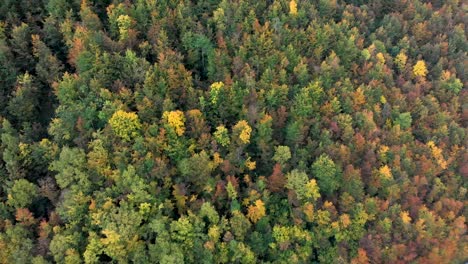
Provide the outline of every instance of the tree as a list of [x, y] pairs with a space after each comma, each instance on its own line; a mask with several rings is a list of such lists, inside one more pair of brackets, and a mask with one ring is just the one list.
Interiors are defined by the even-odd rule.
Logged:
[[258, 221], [266, 215], [266, 211], [265, 206], [262, 200], [258, 199], [260, 200], [256, 200], [254, 205], [250, 205], [248, 208], [248, 213], [247, 215], [250, 220], [254, 223], [258, 222]]
[[297, 4], [295, 0], [291, 0], [289, 3], [290, 14], [293, 15], [297, 15]]
[[270, 191], [275, 192], [280, 192], [284, 187], [286, 183], [286, 178], [285, 178], [283, 173], [281, 170], [281, 165], [277, 163], [274, 167], [273, 170], [272, 174], [268, 177], [268, 187]]
[[298, 199], [304, 202], [309, 201], [316, 201], [320, 197], [319, 188], [315, 179], [310, 179], [305, 172], [296, 169], [289, 172], [286, 176], [286, 187], [296, 193]]
[[137, 136], [141, 127], [140, 122], [136, 113], [130, 112], [126, 112], [121, 110], [117, 110], [112, 116], [109, 120], [109, 123], [114, 133], [125, 141], [128, 141]]
[[399, 114], [399, 115], [395, 121], [395, 125], [396, 124], [400, 125], [400, 128], [403, 129], [407, 129], [411, 127], [412, 120], [411, 113], [409, 112], [405, 112], [407, 113], [403, 113]]
[[3, 132], [1, 135], [1, 139], [3, 151], [2, 156], [6, 169], [9, 173], [8, 178], [11, 180], [19, 179], [24, 177], [26, 172], [23, 166], [23, 159], [20, 146], [20, 141], [18, 135], [16, 131], [8, 120], [4, 119], [2, 124], [2, 128]]
[[178, 111], [167, 111], [163, 113], [163, 119], [170, 129], [174, 131], [177, 136], [181, 136], [184, 134], [185, 130], [185, 117], [182, 111], [176, 110]]
[[317, 178], [320, 189], [326, 194], [331, 195], [335, 191], [341, 186], [341, 180], [342, 175], [339, 169], [335, 164], [333, 160], [326, 154], [322, 154], [312, 165], [312, 171], [313, 175]]
[[37, 186], [30, 182], [24, 179], [14, 180], [13, 186], [8, 194], [8, 203], [15, 208], [20, 208], [27, 207], [33, 203], [38, 196], [38, 190]]
[[273, 160], [277, 162], [281, 165], [284, 166], [289, 159], [291, 158], [291, 154], [290, 149], [288, 146], [278, 146], [276, 147], [275, 148], [275, 153], [273, 157]]
[[418, 60], [416, 64], [413, 67], [413, 72], [414, 76], [419, 77], [425, 77], [427, 75], [428, 71], [426, 67], [426, 65], [424, 61], [422, 60]]
[[237, 123], [233, 128], [233, 141], [239, 142], [242, 145], [249, 144], [250, 140], [252, 129], [249, 125], [246, 120], [241, 120], [237, 122]]
[[53, 171], [57, 172], [57, 175], [55, 176], [57, 183], [61, 189], [70, 188], [77, 190], [85, 191], [89, 191], [92, 183], [89, 176], [86, 171], [87, 166], [86, 162], [86, 158], [85, 154], [83, 150], [78, 148], [74, 148], [64, 147], [61, 152], [58, 160], [55, 160], [51, 163], [50, 168]]
[[200, 189], [204, 187], [210, 180], [211, 173], [214, 169], [214, 165], [211, 161], [208, 155], [204, 150], [202, 152], [195, 154], [191, 157], [187, 159], [183, 159], [178, 165], [179, 170], [184, 177], [185, 181], [189, 182], [200, 188]]
[[228, 131], [223, 125], [216, 127], [216, 130], [213, 135], [217, 143], [224, 147], [227, 147], [230, 143], [230, 141]]
[[33, 82], [33, 77], [26, 72], [24, 75], [18, 77], [17, 84], [15, 89], [12, 94], [12, 99], [10, 100], [7, 108], [9, 112], [19, 123], [28, 122], [32, 122], [37, 121], [37, 117], [39, 101], [39, 93], [37, 88]]
[[17, 65], [17, 68], [24, 72], [28, 71], [29, 72], [33, 72], [34, 59], [31, 51], [29, 47], [31, 43], [31, 30], [27, 23], [21, 23], [21, 25], [14, 27], [10, 37], [12, 37], [10, 45], [12, 47], [12, 51], [15, 57], [15, 61]]
[[400, 71], [403, 71], [406, 65], [407, 61], [407, 57], [403, 50], [396, 56], [395, 61], [395, 62], [397, 66]]

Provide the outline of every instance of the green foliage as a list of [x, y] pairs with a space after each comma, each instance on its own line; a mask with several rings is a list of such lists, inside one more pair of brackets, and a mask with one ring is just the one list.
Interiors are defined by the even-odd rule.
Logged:
[[292, 0], [274, 1], [178, 1], [2, 0], [0, 10], [0, 263], [401, 263], [463, 263], [466, 259], [466, 178], [468, 174], [466, 147], [466, 67], [468, 42], [465, 33], [466, 9], [463, 1], [327, 1]]
[[319, 187], [325, 194], [330, 195], [337, 190], [338, 190], [342, 183], [341, 173], [339, 169], [335, 164], [333, 160], [326, 154], [322, 154], [320, 157], [315, 160], [311, 167], [313, 175], [317, 178]]
[[13, 186], [8, 194], [8, 203], [15, 208], [27, 207], [32, 204], [38, 195], [38, 190], [37, 186], [30, 182], [24, 179], [21, 179], [14, 181]]
[[87, 164], [86, 163], [86, 157], [84, 151], [81, 149], [64, 147], [61, 152], [58, 160], [54, 160], [51, 164], [49, 168], [57, 173], [55, 177], [57, 182], [58, 186], [63, 189], [70, 187], [79, 190], [88, 190], [92, 184], [86, 171]]
[[178, 167], [182, 175], [186, 181], [191, 183], [197, 186], [202, 187], [210, 180], [210, 176], [213, 169], [212, 163], [209, 157], [205, 151], [195, 154], [191, 157], [187, 159], [184, 159], [179, 163]]
[[396, 124], [400, 125], [400, 128], [405, 129], [407, 129], [411, 127], [412, 120], [411, 113], [409, 112], [405, 112], [407, 113], [403, 113], [399, 114], [399, 115], [395, 121], [395, 125]]
[[320, 197], [319, 188], [314, 178], [310, 180], [306, 173], [295, 169], [287, 174], [286, 177], [287, 181], [286, 186], [288, 189], [293, 190], [296, 194], [298, 199], [302, 201], [309, 201], [307, 200], [314, 201]]
[[273, 160], [277, 162], [283, 166], [285, 165], [287, 161], [291, 158], [291, 152], [289, 147], [287, 146], [278, 146], [276, 147], [275, 148], [275, 153], [273, 157]]
[[12, 94], [12, 99], [10, 100], [7, 108], [9, 112], [19, 123], [26, 122], [32, 122], [37, 120], [38, 100], [39, 95], [37, 89], [33, 83], [32, 77], [27, 72], [23, 75], [18, 77], [17, 85]]

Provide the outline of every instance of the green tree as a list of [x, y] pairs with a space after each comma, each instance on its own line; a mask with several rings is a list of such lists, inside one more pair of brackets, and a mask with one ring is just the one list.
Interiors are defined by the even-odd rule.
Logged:
[[2, 124], [2, 128], [3, 132], [1, 136], [1, 139], [3, 151], [3, 161], [5, 162], [5, 166], [9, 174], [9, 178], [13, 180], [21, 178], [25, 176], [25, 171], [22, 165], [22, 158], [20, 146], [20, 141], [16, 131], [8, 120], [4, 119]]
[[289, 172], [286, 176], [286, 188], [290, 189], [296, 193], [298, 199], [304, 202], [309, 201], [316, 201], [320, 197], [319, 188], [315, 179], [309, 179], [308, 175], [304, 172], [296, 169]]
[[283, 166], [283, 168], [286, 163], [291, 157], [291, 152], [289, 147], [287, 146], [279, 146], [275, 147], [275, 153], [273, 157], [273, 160], [277, 162], [282, 166]]
[[86, 157], [84, 151], [78, 148], [74, 148], [64, 147], [61, 152], [58, 160], [54, 160], [51, 164], [50, 169], [58, 174], [55, 176], [58, 186], [63, 189], [68, 188], [84, 191], [89, 191], [92, 184], [87, 169]]
[[31, 205], [38, 196], [38, 187], [32, 183], [24, 179], [14, 180], [13, 186], [8, 194], [8, 204], [16, 208], [29, 207], [27, 206]]
[[37, 121], [37, 117], [39, 104], [39, 92], [33, 80], [32, 76], [27, 73], [23, 75], [18, 77], [17, 84], [12, 94], [12, 97], [8, 104], [7, 108], [9, 113], [20, 123], [26, 122], [30, 123], [36, 121]]
[[326, 154], [322, 154], [319, 158], [316, 159], [312, 165], [312, 172], [314, 176], [318, 181], [318, 185], [322, 191], [328, 195], [332, 195], [334, 191], [338, 190], [341, 185], [342, 180], [342, 176], [341, 172], [339, 168], [330, 157]]

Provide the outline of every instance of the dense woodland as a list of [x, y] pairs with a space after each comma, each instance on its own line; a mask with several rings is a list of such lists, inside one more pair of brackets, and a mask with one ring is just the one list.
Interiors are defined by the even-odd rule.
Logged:
[[467, 3], [461, 0], [367, 0], [202, 0], [0, 0], [0, 263], [364, 263], [464, 263], [468, 258], [468, 239], [466, 231], [468, 174], [467, 129], [468, 118], [467, 61]]

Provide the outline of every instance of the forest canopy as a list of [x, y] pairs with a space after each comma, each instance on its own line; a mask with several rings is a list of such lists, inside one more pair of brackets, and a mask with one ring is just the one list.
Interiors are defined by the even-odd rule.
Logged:
[[465, 263], [468, 259], [468, 239], [466, 231], [468, 174], [467, 128], [468, 120], [467, 60], [467, 2], [458, 0], [270, 0], [266, 1], [248, 0], [0, 0], [0, 263], [317, 263]]

